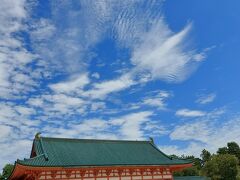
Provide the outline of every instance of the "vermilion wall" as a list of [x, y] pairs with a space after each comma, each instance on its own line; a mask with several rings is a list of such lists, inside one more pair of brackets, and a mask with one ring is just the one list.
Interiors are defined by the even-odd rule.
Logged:
[[155, 180], [170, 180], [172, 179], [172, 175], [169, 169], [164, 169], [166, 170], [160, 169], [116, 169], [108, 170], [102, 169], [96, 170], [87, 170], [83, 173], [82, 171], [57, 171], [53, 173], [50, 171], [43, 172], [37, 177], [40, 179], [64, 179], [85, 180], [144, 180], [142, 179], [150, 180], [154, 179]]
[[126, 166], [90, 167], [48, 167], [37, 167], [25, 166], [18, 164], [16, 164], [13, 172], [9, 179], [10, 180], [42, 180], [50, 179], [59, 180], [117, 180], [173, 180], [172, 172], [178, 170], [184, 169], [184, 168], [192, 166], [192, 164], [177, 165], [163, 166]]

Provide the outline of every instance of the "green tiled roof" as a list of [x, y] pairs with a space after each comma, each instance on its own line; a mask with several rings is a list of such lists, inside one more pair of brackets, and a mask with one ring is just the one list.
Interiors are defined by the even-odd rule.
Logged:
[[177, 159], [173, 159], [163, 153], [150, 141], [132, 141], [110, 140], [96, 140], [74, 139], [54, 138], [49, 138], [43, 137], [34, 140], [33, 144], [33, 148], [38, 155], [29, 159], [19, 160], [16, 162], [23, 165], [31, 166], [58, 167], [85, 166], [110, 166], [133, 165], [166, 165], [183, 164], [187, 164], [192, 163], [185, 160]]

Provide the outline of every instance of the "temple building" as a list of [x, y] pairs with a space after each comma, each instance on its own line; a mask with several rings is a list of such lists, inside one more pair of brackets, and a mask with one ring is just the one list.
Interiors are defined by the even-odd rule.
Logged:
[[148, 141], [136, 141], [114, 140], [77, 139], [53, 138], [36, 136], [33, 142], [30, 158], [22, 160], [17, 160], [15, 163], [14, 169], [9, 179], [14, 180], [18, 179], [25, 180], [43, 180], [47, 179], [62, 180], [124, 180], [173, 180], [172, 172], [175, 171], [192, 166], [191, 162], [186, 160], [171, 158], [159, 150], [152, 140]]

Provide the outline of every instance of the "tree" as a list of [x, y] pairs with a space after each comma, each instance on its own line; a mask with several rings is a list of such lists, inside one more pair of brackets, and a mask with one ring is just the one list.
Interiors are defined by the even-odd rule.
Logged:
[[204, 175], [208, 177], [211, 177], [211, 179], [219, 179], [218, 174], [218, 167], [215, 156], [213, 156], [212, 160], [211, 160], [207, 162], [206, 163], [203, 168], [202, 170], [203, 174]]
[[219, 154], [228, 154], [228, 148], [226, 147], [221, 147], [223, 148], [219, 148], [217, 152]]
[[239, 161], [240, 159], [240, 149], [239, 145], [235, 142], [229, 142], [228, 144], [227, 142], [228, 152], [229, 154], [234, 155], [238, 158]]
[[240, 149], [239, 145], [235, 142], [228, 142], [227, 145], [227, 147], [223, 147], [218, 149], [217, 153], [220, 154], [228, 154], [235, 155], [238, 159], [240, 163]]
[[202, 168], [202, 160], [199, 158], [194, 158], [193, 162], [195, 167], [199, 170]]
[[178, 171], [174, 172], [174, 174], [172, 175], [177, 176], [199, 176], [199, 171], [196, 166], [192, 166], [194, 167], [190, 167], [182, 170], [183, 171]]
[[201, 159], [197, 158], [196, 158], [193, 156], [187, 156], [183, 155], [180, 157], [179, 157], [175, 155], [172, 156], [172, 157], [180, 159], [191, 160], [193, 162], [193, 166], [182, 170], [180, 171], [174, 172], [174, 176], [198, 176], [201, 168]]
[[211, 153], [205, 149], [203, 149], [201, 154], [200, 157], [201, 155], [203, 165], [208, 161], [211, 159]]
[[11, 174], [14, 167], [14, 165], [12, 164], [6, 164], [3, 169], [2, 174], [1, 176], [0, 174], [0, 180], [4, 180], [8, 178]]
[[236, 180], [236, 178], [238, 171], [238, 160], [234, 155], [226, 154], [217, 154], [219, 155], [214, 155], [211, 160], [207, 161], [204, 167], [203, 168], [203, 174], [207, 176], [214, 180]]

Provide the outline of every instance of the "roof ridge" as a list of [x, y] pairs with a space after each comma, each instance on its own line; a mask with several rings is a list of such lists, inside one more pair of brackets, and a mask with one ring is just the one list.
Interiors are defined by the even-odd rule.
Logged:
[[151, 141], [147, 140], [122, 140], [106, 139], [86, 139], [70, 138], [66, 138], [50, 137], [41, 137], [41, 139], [48, 139], [52, 140], [50, 139], [57, 140], [64, 140], [79, 141], [93, 141], [97, 142], [95, 141], [100, 142], [135, 142], [144, 143], [148, 143]]
[[192, 161], [188, 159], [184, 159], [176, 158], [170, 156], [161, 151], [154, 143], [150, 142], [151, 145], [157, 150], [161, 153], [166, 157], [170, 159], [171, 160], [175, 160], [173, 159], [178, 160], [188, 161], [188, 163], [192, 163]]
[[24, 162], [31, 161], [36, 160], [34, 159], [39, 159], [43, 157], [45, 160], [44, 155], [45, 154], [41, 154], [32, 158], [25, 158], [21, 160], [22, 159], [17, 159], [17, 161], [16, 162], [20, 164]]
[[160, 150], [154, 143], [150, 142], [151, 145], [158, 151], [163, 154], [163, 155], [171, 160], [172, 160], [172, 157], [169, 156]]
[[43, 142], [41, 137], [39, 140], [41, 148], [42, 148], [43, 153], [45, 160], [48, 160], [48, 156], [43, 145]]

